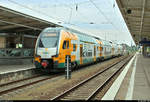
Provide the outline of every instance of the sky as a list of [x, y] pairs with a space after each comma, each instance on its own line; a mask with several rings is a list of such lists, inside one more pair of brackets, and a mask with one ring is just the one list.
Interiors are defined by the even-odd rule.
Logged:
[[99, 37], [103, 39], [112, 41], [122, 44], [120, 43], [125, 43], [129, 45], [133, 45], [135, 44], [130, 34], [122, 16], [117, 5], [115, 0], [0, 0], [0, 5], [7, 7], [20, 12], [39, 18], [62, 25], [66, 27], [72, 28], [88, 34], [94, 35]]

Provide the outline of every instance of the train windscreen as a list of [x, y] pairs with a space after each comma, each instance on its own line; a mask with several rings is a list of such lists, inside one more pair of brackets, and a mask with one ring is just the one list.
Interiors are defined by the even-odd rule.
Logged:
[[53, 32], [50, 32], [42, 34], [39, 40], [39, 47], [44, 48], [53, 48], [57, 46], [57, 41], [58, 43], [57, 39], [58, 41], [58, 35], [55, 31], [55, 33]]

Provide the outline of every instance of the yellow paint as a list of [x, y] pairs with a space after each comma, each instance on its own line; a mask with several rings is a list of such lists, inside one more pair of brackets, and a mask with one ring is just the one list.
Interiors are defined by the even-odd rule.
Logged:
[[99, 50], [100, 52], [99, 57], [103, 56], [102, 55], [102, 49], [103, 51], [102, 46], [104, 44], [100, 41], [96, 39], [96, 40], [100, 45]]
[[48, 51], [48, 48], [45, 48], [45, 51]]
[[84, 45], [80, 44], [80, 64], [83, 64], [82, 51], [83, 53], [83, 46]]
[[114, 55], [114, 50], [115, 50], [113, 46], [112, 48], [112, 55]]
[[96, 47], [94, 45], [94, 53], [95, 53], [94, 57], [94, 61], [96, 61]]
[[57, 57], [53, 57], [53, 61], [58, 61], [60, 59]]
[[40, 57], [35, 57], [35, 61], [36, 61], [40, 63], [41, 61]]
[[102, 42], [96, 39], [96, 40], [101, 46]]
[[72, 55], [71, 57], [71, 61], [75, 61], [76, 57], [76, 55]]
[[[75, 61], [76, 57], [75, 55], [74, 55], [71, 56], [71, 53], [73, 50], [73, 44], [71, 44], [71, 40], [78, 40], [78, 37], [75, 35], [71, 33], [65, 31], [61, 31], [61, 36], [60, 45], [58, 57], [53, 57], [54, 62], [55, 61], [58, 61], [58, 63], [65, 63], [65, 59], [66, 55], [70, 55], [71, 57], [71, 62], [72, 61]], [[67, 49], [63, 49], [63, 44], [65, 40], [68, 41], [69, 41], [69, 48]]]

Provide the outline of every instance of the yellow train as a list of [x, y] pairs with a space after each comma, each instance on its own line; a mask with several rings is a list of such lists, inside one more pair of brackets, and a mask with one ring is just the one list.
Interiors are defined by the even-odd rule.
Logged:
[[91, 63], [98, 61], [99, 61], [113, 57], [118, 56], [123, 54], [123, 50], [122, 46], [108, 41], [102, 40], [99, 38], [89, 35], [85, 34], [75, 30], [61, 27], [57, 27], [59, 28], [47, 28], [42, 31], [37, 40], [35, 48], [35, 64], [36, 68], [45, 69], [43, 70], [52, 71], [64, 70], [66, 62], [66, 58], [68, 55], [71, 60], [70, 65], [71, 63], [72, 68], [76, 68], [78, 66]]

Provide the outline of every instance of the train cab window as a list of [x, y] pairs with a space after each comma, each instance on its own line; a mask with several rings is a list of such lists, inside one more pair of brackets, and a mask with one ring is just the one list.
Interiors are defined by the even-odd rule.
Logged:
[[76, 44], [73, 44], [73, 51], [76, 51]]
[[63, 49], [68, 49], [69, 47], [69, 41], [67, 41], [65, 40], [63, 44]]

